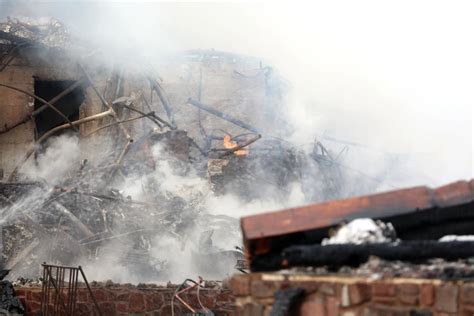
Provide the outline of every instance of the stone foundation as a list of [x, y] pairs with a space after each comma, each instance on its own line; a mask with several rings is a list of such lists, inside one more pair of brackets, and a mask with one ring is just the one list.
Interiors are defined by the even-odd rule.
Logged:
[[[113, 286], [93, 286], [92, 291], [104, 316], [124, 315], [145, 316], [163, 316], [172, 315], [171, 310], [171, 300], [176, 289], [176, 286], [164, 287], [150, 285], [142, 286], [134, 286], [118, 285], [114, 284]], [[235, 309], [234, 300], [229, 290], [218, 287], [207, 288], [200, 288], [199, 297], [203, 305], [212, 311], [214, 315], [229, 316], [235, 316]], [[26, 315], [38, 315], [41, 309], [41, 300], [42, 298], [41, 287], [16, 287], [16, 294], [26, 308]], [[77, 293], [76, 316], [80, 316], [97, 315], [93, 302], [86, 288], [80, 288]], [[200, 310], [201, 308], [197, 299], [197, 294], [196, 289], [182, 294], [179, 296], [195, 310]], [[174, 311], [176, 316], [183, 315], [191, 312], [181, 303], [176, 298], [174, 301]]]
[[274, 294], [277, 289], [294, 288], [298, 287], [305, 289], [305, 294], [290, 315], [305, 315], [331, 316], [335, 315], [352, 316], [368, 316], [391, 315], [397, 316], [462, 315], [474, 315], [474, 281], [449, 281], [434, 279], [405, 279], [399, 278], [379, 280], [352, 277], [269, 274], [251, 274], [235, 276], [230, 280], [230, 287], [236, 298], [237, 314], [242, 316], [253, 315], [269, 315], [274, 301]]

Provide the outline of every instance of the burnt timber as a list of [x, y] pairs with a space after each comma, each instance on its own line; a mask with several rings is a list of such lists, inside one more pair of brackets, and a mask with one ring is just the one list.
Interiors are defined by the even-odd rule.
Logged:
[[434, 189], [426, 187], [417, 187], [329, 202], [245, 217], [241, 219], [241, 224], [247, 255], [251, 262], [260, 256], [272, 254], [279, 256], [282, 250], [290, 246], [319, 244], [323, 238], [328, 236], [329, 230], [346, 221], [366, 217], [391, 222], [395, 228], [400, 239], [405, 240], [434, 240], [448, 234], [474, 234], [474, 180], [456, 182]]

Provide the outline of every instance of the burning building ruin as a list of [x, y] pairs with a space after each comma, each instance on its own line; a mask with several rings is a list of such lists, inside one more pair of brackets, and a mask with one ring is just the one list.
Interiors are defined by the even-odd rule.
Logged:
[[[319, 142], [315, 142], [313, 152], [303, 152], [281, 137], [289, 128], [280, 115], [287, 84], [273, 69], [255, 58], [215, 51], [188, 51], [146, 66], [126, 60], [115, 63], [108, 61], [106, 52], [96, 51], [72, 39], [62, 24], [54, 19], [30, 20], [11, 19], [0, 25], [1, 62], [0, 83], [0, 194], [2, 238], [2, 261], [14, 277], [35, 277], [42, 262], [70, 265], [80, 263], [98, 273], [91, 277], [100, 278], [102, 274], [125, 281], [169, 280], [184, 261], [189, 261], [184, 271], [190, 266], [205, 277], [221, 278], [235, 271], [235, 263], [242, 263], [237, 219], [220, 204], [220, 197], [231, 196], [244, 203], [264, 198], [283, 203], [294, 193], [296, 183], [306, 200], [320, 200], [340, 196], [344, 178], [333, 157]], [[211, 212], [209, 204], [226, 212]]]
[[[193, 50], [154, 60], [143, 61], [139, 53], [112, 59], [113, 52], [101, 50], [73, 38], [58, 20], [9, 19], [0, 25], [0, 278], [10, 269], [9, 278], [16, 281], [17, 293], [29, 313], [40, 311], [48, 315], [51, 307], [60, 313], [71, 308], [81, 315], [152, 314], [234, 315], [237, 311], [247, 315], [283, 315], [295, 310], [304, 315], [380, 315], [391, 314], [418, 315], [469, 313], [473, 310], [472, 285], [463, 279], [472, 276], [472, 241], [440, 243], [438, 238], [445, 234], [472, 234], [472, 182], [461, 182], [433, 190], [424, 187], [342, 200], [242, 218], [243, 244], [241, 240], [237, 211], [259, 203], [266, 209], [285, 208], [307, 203], [317, 203], [374, 191], [373, 179], [349, 178], [340, 162], [345, 150], [333, 152], [318, 140], [308, 140], [311, 149], [299, 147], [285, 138], [293, 129], [285, 119], [284, 104], [288, 84], [271, 66], [256, 58], [212, 50]], [[1, 307], [9, 311], [24, 312], [9, 282], [2, 280]], [[348, 221], [366, 216], [371, 230], [361, 237], [337, 236], [357, 225]], [[226, 285], [194, 277], [220, 280], [235, 273], [248, 273], [229, 279], [235, 301]], [[416, 265], [413, 261], [444, 257], [459, 261]], [[181, 285], [155, 286], [142, 282], [184, 281]], [[339, 244], [340, 240], [361, 238], [361, 244]], [[66, 300], [58, 286], [69, 286]], [[76, 276], [67, 282], [64, 271]], [[409, 283], [396, 277], [414, 277]], [[76, 278], [81, 271], [85, 286]], [[87, 283], [84, 270], [90, 280], [107, 281]], [[134, 286], [114, 282], [141, 283]], [[380, 273], [390, 278], [381, 282]]]

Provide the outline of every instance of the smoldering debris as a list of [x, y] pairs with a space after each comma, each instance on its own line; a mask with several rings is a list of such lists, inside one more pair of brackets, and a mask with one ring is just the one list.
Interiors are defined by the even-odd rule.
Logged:
[[0, 313], [5, 313], [8, 315], [11, 313], [17, 314], [22, 314], [26, 311], [21, 302], [15, 295], [15, 291], [13, 285], [10, 281], [4, 279], [8, 274], [10, 270], [0, 270]]
[[[227, 53], [194, 51], [178, 58], [178, 64], [187, 66], [187, 76], [176, 79], [182, 89], [176, 89], [177, 82], [170, 84], [171, 94], [165, 87], [166, 80], [156, 74], [151, 67], [123, 64], [113, 67], [102, 59], [79, 57], [69, 49], [70, 39], [60, 24], [49, 23], [47, 27], [35, 27], [34, 23], [10, 20], [1, 27], [0, 37], [8, 59], [2, 59], [3, 71], [9, 71], [18, 64], [34, 73], [37, 64], [58, 76], [70, 78], [63, 90], [46, 99], [14, 85], [3, 85], [0, 94], [5, 88], [38, 100], [32, 112], [15, 115], [11, 122], [6, 115], [1, 137], [14, 136], [21, 126], [38, 123], [37, 115], [54, 116], [60, 123], [46, 130], [40, 135], [33, 129], [32, 141], [23, 144], [0, 185], [0, 208], [3, 250], [2, 261], [14, 277], [37, 277], [41, 262], [63, 265], [81, 265], [87, 267], [92, 280], [112, 278], [116, 281], [137, 282], [177, 279], [198, 274], [206, 278], [221, 278], [237, 270], [245, 271], [246, 267], [240, 243], [237, 215], [229, 211], [228, 197], [235, 198], [244, 208], [256, 201], [270, 201], [273, 208], [288, 206], [295, 197], [300, 202], [325, 200], [339, 197], [344, 193], [345, 176], [338, 162], [339, 157], [315, 140], [312, 151], [298, 147], [277, 134], [289, 133], [277, 110], [284, 103], [282, 85], [274, 71], [258, 62]], [[213, 103], [201, 101], [204, 84], [202, 78], [205, 67], [220, 80], [228, 75], [231, 90], [216, 82], [208, 97]], [[62, 99], [73, 91], [81, 95], [76, 113], [64, 118]], [[240, 75], [247, 65], [258, 65], [256, 76], [248, 77]], [[254, 102], [260, 102], [263, 94], [267, 108], [257, 109]], [[200, 72], [197, 87], [194, 75], [190, 69]], [[238, 94], [228, 94], [235, 89], [234, 85], [240, 85]], [[36, 45], [34, 50], [25, 49], [24, 45]], [[272, 111], [273, 119], [267, 119], [267, 111]]]
[[[6, 22], [0, 24], [0, 33], [2, 36], [2, 40], [18, 41], [19, 38], [24, 43], [28, 42], [31, 44], [35, 43], [55, 48], [56, 47], [64, 48], [71, 43], [69, 34], [64, 26], [59, 20], [52, 18], [34, 18], [34, 19], [23, 17], [16, 17], [12, 18], [8, 17]], [[15, 53], [18, 53], [17, 48]]]
[[[86, 164], [78, 166], [70, 176], [52, 186], [42, 182], [30, 185], [30, 190], [3, 190], [3, 196], [12, 203], [3, 208], [4, 219], [9, 219], [3, 226], [4, 259], [8, 267], [14, 270], [16, 276], [35, 276], [37, 264], [44, 261], [72, 265], [82, 262], [101, 262], [102, 258], [121, 258], [115, 264], [126, 266], [138, 275], [146, 275], [153, 279], [164, 279], [171, 274], [168, 270], [173, 268], [164, 260], [151, 254], [155, 239], [172, 238], [177, 249], [169, 249], [177, 254], [186, 246], [188, 234], [195, 230], [198, 224], [210, 230], [214, 226], [234, 230], [237, 225], [234, 219], [223, 216], [211, 218], [199, 215], [203, 212], [199, 199], [204, 197], [202, 192], [195, 196], [181, 192], [174, 193], [153, 178], [144, 176], [141, 191], [142, 200], [138, 201], [126, 195], [120, 190], [103, 187], [115, 167], [93, 167]], [[133, 174], [160, 173], [149, 166], [131, 161], [120, 168], [120, 177]], [[223, 251], [208, 243], [204, 253], [211, 258], [218, 255]], [[9, 183], [1, 186], [10, 189], [14, 187], [24, 189], [24, 185], [17, 183]], [[241, 258], [241, 252], [230, 251], [234, 257]], [[177, 159], [173, 161], [177, 167], [185, 164]], [[203, 251], [196, 247], [195, 253]], [[235, 245], [229, 245], [230, 250]]]
[[[134, 153], [134, 146], [117, 171], [116, 165], [107, 165], [108, 155], [102, 163], [79, 162], [59, 180], [55, 176], [53, 181], [1, 183], [3, 202], [3, 252], [5, 265], [14, 271], [14, 276], [34, 277], [38, 270], [38, 265], [43, 261], [66, 265], [78, 264], [100, 266], [105, 262], [117, 265], [108, 271], [128, 271], [123, 280], [135, 275], [138, 281], [145, 281], [139, 275], [151, 280], [165, 280], [179, 270], [184, 261], [191, 260], [183, 269], [192, 269], [204, 276], [220, 278], [230, 273], [236, 268], [242, 271], [243, 252], [234, 247], [239, 245], [237, 218], [231, 216], [210, 214], [206, 208], [208, 199], [233, 194], [243, 201], [251, 201], [269, 194], [276, 201], [290, 195], [291, 183], [299, 181], [305, 160], [310, 158], [287, 147], [281, 153], [264, 141], [258, 146], [252, 147], [248, 155], [242, 157], [234, 154], [217, 159], [204, 156], [191, 145], [192, 141], [183, 130], [170, 130], [150, 134], [151, 154], [146, 161], [139, 160], [140, 151]], [[117, 189], [107, 185], [111, 183], [121, 183]], [[224, 166], [216, 172], [217, 161]], [[26, 180], [28, 176], [20, 173], [19, 177]], [[112, 172], [121, 181], [113, 180]]]

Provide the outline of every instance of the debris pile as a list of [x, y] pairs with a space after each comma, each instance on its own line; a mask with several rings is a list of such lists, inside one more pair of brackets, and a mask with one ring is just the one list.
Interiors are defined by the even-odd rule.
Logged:
[[33, 43], [42, 45], [53, 48], [63, 48], [68, 46], [70, 42], [70, 36], [61, 22], [53, 18], [37, 18], [33, 19], [24, 17], [19, 17], [11, 18], [9, 17], [6, 22], [0, 23], [0, 36], [2, 41], [22, 42], [22, 44], [28, 43], [33, 44]]
[[[313, 151], [301, 149], [270, 131], [288, 132], [279, 119], [266, 119], [269, 109], [276, 118], [283, 95], [281, 84], [270, 67], [229, 53], [193, 51], [176, 59], [186, 72], [177, 76], [175, 68], [167, 73], [176, 80], [169, 84], [151, 67], [123, 64], [113, 66], [101, 59], [74, 55], [68, 48], [67, 33], [57, 21], [49, 20], [45, 25], [11, 19], [0, 25], [3, 54], [0, 60], [1, 71], [13, 80], [0, 84], [0, 148], [6, 148], [0, 162], [4, 180], [0, 185], [0, 210], [3, 248], [2, 260], [14, 276], [36, 277], [41, 262], [63, 265], [90, 265], [101, 269], [127, 267], [122, 273], [135, 281], [165, 280], [186, 261], [206, 278], [221, 278], [237, 269], [243, 272], [246, 268], [240, 246], [237, 218], [229, 213], [225, 204], [219, 205], [219, 212], [210, 212], [208, 203], [211, 198], [218, 201], [220, 196], [235, 196], [242, 204], [263, 199], [285, 206], [296, 187], [306, 201], [324, 200], [341, 196], [344, 178], [334, 155], [316, 140]], [[1, 100], [4, 91], [15, 94], [15, 111], [5, 110], [11, 106]], [[202, 79], [206, 71], [215, 75], [218, 68], [219, 77], [208, 80], [208, 97], [203, 95], [206, 83]], [[256, 75], [249, 76], [241, 69], [256, 64]], [[17, 84], [18, 72], [28, 79], [21, 88]], [[227, 75], [229, 88], [219, 81]], [[20, 139], [19, 143], [11, 143], [8, 139]]]

